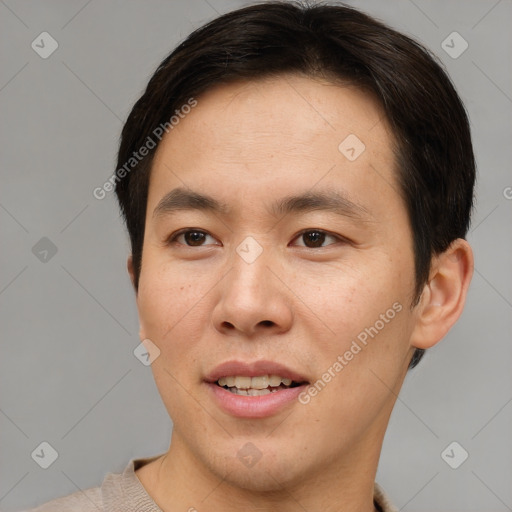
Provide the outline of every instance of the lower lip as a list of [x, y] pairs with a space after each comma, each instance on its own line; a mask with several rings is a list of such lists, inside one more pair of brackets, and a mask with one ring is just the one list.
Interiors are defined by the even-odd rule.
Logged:
[[263, 418], [277, 414], [286, 406], [297, 399], [300, 393], [306, 389], [307, 385], [303, 385], [292, 388], [285, 389], [259, 396], [249, 396], [237, 395], [221, 387], [214, 383], [206, 383], [213, 396], [214, 402], [218, 404], [220, 408], [229, 414], [241, 418]]

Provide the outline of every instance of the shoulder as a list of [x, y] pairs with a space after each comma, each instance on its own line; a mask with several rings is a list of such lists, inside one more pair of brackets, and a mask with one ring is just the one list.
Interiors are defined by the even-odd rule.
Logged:
[[23, 512], [104, 512], [101, 487], [95, 487], [82, 491], [78, 491], [67, 496], [56, 499], [32, 509]]
[[142, 510], [154, 512], [161, 512], [147, 492], [138, 477], [139, 470], [144, 469], [146, 465], [162, 456], [158, 455], [149, 458], [131, 459], [122, 473], [107, 473], [101, 486], [81, 490], [69, 495], [55, 499], [39, 506], [22, 512], [116, 512], [121, 509], [125, 512], [136, 512]]

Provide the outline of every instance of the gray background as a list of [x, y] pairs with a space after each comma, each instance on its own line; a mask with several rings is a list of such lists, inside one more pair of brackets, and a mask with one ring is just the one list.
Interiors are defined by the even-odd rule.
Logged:
[[[113, 172], [117, 142], [124, 119], [160, 60], [192, 30], [217, 15], [249, 2], [219, 0], [167, 1], [40, 1], [5, 0], [0, 2], [1, 69], [0, 92], [2, 151], [1, 161], [0, 218], [2, 245], [0, 268], [0, 320], [2, 328], [0, 371], [0, 507], [6, 511], [18, 510], [101, 483], [106, 472], [121, 472], [130, 458], [155, 455], [166, 451], [172, 426], [155, 387], [150, 370], [132, 355], [139, 342], [137, 315], [125, 264], [129, 246], [112, 194], [100, 202], [91, 193]], [[476, 269], [464, 315], [443, 342], [429, 352], [418, 368], [409, 374], [393, 414], [384, 445], [377, 479], [403, 511], [512, 511], [512, 478], [511, 275], [510, 189], [511, 185], [511, 34], [512, 4], [511, 0], [369, 1], [351, 2], [428, 45], [445, 64], [470, 113], [479, 172], [477, 206], [469, 239], [475, 251]], [[59, 453], [57, 460], [45, 471], [30, 456], [43, 440], [49, 442]], [[458, 470], [447, 466], [440, 453], [455, 440], [470, 454]], [[48, 59], [42, 59], [30, 46], [42, 31], [48, 31], [60, 46]], [[440, 45], [451, 32], [458, 31], [470, 46], [461, 56], [453, 60]], [[51, 239], [58, 253], [45, 256], [33, 248], [43, 236]]]

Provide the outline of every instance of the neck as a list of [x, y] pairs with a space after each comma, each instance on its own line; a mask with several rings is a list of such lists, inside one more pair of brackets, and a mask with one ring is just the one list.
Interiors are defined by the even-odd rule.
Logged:
[[374, 480], [383, 437], [379, 432], [369, 433], [345, 455], [323, 463], [320, 467], [311, 469], [306, 476], [298, 475], [290, 481], [272, 474], [272, 468], [259, 468], [260, 472], [265, 470], [268, 484], [264, 490], [254, 490], [240, 484], [236, 467], [214, 471], [202, 464], [188, 448], [181, 435], [174, 431], [170, 448], [166, 454], [139, 470], [137, 475], [152, 498], [164, 512], [172, 512], [179, 510], [220, 512], [225, 510], [242, 511], [251, 509], [267, 512], [275, 511], [290, 512], [302, 509], [311, 512], [330, 512], [339, 511], [341, 505], [343, 512], [374, 512], [373, 495]]

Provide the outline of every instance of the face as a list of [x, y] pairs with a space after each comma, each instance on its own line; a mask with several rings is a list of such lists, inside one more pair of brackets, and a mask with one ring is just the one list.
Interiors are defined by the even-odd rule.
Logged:
[[179, 451], [181, 459], [234, 485], [254, 489], [267, 489], [353, 468], [355, 461], [376, 462], [395, 396], [404, 378], [413, 349], [409, 343], [415, 322], [414, 311], [410, 308], [414, 286], [412, 236], [405, 207], [398, 193], [392, 135], [375, 100], [358, 90], [295, 75], [274, 79], [220, 86], [197, 98], [197, 104], [162, 141], [154, 160], [150, 181], [141, 272], [137, 297], [142, 339], [149, 339], [161, 350], [152, 367], [157, 386], [174, 425], [171, 449]]

